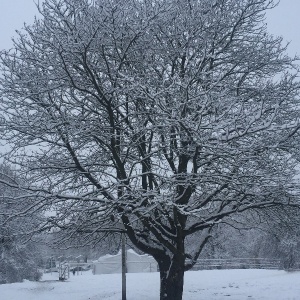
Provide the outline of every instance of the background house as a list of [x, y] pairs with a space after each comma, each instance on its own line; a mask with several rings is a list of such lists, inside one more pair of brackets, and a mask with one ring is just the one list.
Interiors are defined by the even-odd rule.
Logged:
[[[131, 249], [126, 251], [126, 261], [127, 273], [136, 273], [151, 272], [155, 272], [158, 270], [157, 263], [152, 256], [146, 254], [142, 255], [137, 254], [136, 252]], [[110, 255], [108, 254], [101, 257], [96, 261], [93, 262], [94, 267], [93, 270], [93, 274], [104, 274], [121, 273], [122, 269], [121, 258], [121, 250], [117, 255]]]

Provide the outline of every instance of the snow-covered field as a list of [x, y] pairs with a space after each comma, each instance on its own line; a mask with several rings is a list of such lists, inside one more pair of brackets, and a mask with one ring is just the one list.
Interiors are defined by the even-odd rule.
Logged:
[[[235, 300], [254, 299], [259, 300], [263, 299], [274, 300], [292, 300], [300, 299], [300, 272], [289, 272], [273, 270], [212, 270], [210, 271], [195, 271], [187, 272], [185, 276], [184, 300], [215, 300], [224, 299]], [[0, 300], [100, 300], [104, 299], [111, 300], [121, 300], [121, 278], [120, 274], [103, 275], [93, 275], [89, 272], [83, 272], [82, 274], [71, 276], [69, 280], [65, 282], [58, 282], [58, 273], [48, 274], [44, 274], [42, 282], [28, 282], [0, 285]], [[159, 299], [159, 273], [154, 273], [132, 274], [127, 274], [127, 300], [155, 300]]]

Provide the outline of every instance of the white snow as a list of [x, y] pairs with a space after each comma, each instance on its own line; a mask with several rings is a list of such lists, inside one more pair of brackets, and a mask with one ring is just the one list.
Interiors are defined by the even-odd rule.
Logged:
[[[212, 270], [208, 271], [195, 271], [187, 272], [185, 276], [185, 283], [183, 300], [219, 300], [223, 299], [236, 300], [252, 299], [261, 300], [295, 300], [300, 299], [300, 272], [289, 272], [273, 270]], [[44, 274], [42, 282], [28, 282], [0, 285], [0, 300], [7, 300], [98, 300], [121, 300], [121, 274], [116, 274], [94, 275], [90, 271], [77, 275], [72, 275], [68, 281], [64, 282], [57, 281], [58, 277], [58, 273]], [[127, 300], [155, 300], [159, 299], [159, 273], [132, 273], [127, 275]]]

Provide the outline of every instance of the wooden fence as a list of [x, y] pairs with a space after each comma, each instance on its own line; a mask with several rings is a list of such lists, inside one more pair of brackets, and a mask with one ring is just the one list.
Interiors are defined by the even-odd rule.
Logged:
[[199, 259], [192, 269], [192, 270], [223, 269], [278, 269], [282, 268], [282, 263], [280, 259], [253, 258], [232, 258], [228, 259]]

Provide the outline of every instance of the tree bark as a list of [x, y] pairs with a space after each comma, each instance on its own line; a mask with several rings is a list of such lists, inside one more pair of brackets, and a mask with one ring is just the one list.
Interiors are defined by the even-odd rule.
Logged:
[[184, 281], [184, 255], [179, 255], [169, 260], [159, 261], [160, 273], [160, 300], [182, 300], [183, 289]]

